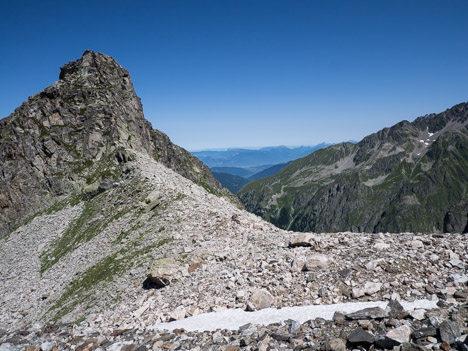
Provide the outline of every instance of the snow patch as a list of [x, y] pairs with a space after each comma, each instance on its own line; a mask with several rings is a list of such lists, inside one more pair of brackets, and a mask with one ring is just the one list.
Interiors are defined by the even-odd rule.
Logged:
[[[239, 309], [230, 309], [217, 312], [206, 313], [180, 320], [167, 323], [161, 323], [148, 328], [152, 330], [170, 330], [182, 328], [188, 331], [213, 331], [219, 328], [221, 329], [236, 330], [241, 326], [249, 323], [261, 325], [266, 325], [279, 322], [290, 319], [303, 323], [309, 320], [319, 317], [327, 320], [331, 320], [335, 312], [352, 313], [365, 308], [374, 307], [386, 308], [388, 302], [381, 301], [379, 302], [363, 302], [345, 303], [326, 305], [314, 305], [308, 306], [286, 307], [280, 309], [270, 308], [253, 312], [249, 312]], [[430, 309], [437, 308], [437, 301], [421, 300], [417, 300], [413, 302], [401, 302], [406, 311], [417, 309]]]

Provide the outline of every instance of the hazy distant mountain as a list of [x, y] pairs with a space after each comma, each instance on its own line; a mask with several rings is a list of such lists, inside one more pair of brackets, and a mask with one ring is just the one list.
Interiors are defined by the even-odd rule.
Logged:
[[238, 191], [245, 185], [249, 182], [249, 180], [243, 177], [227, 173], [222, 173], [212, 172], [213, 176], [220, 182], [222, 186], [226, 188], [233, 193], [235, 193]]
[[278, 164], [270, 167], [264, 170], [254, 174], [248, 177], [250, 181], [252, 180], [265, 178], [273, 175], [279, 172], [285, 167], [293, 161], [290, 161], [290, 162]]
[[191, 152], [210, 168], [217, 167], [238, 167], [245, 168], [266, 165], [274, 165], [291, 161], [305, 156], [319, 149], [329, 146], [330, 144], [321, 143], [317, 145], [311, 146], [289, 147], [283, 146], [271, 147], [267, 147], [255, 150], [238, 148], [234, 149], [230, 149], [223, 151], [215, 151], [211, 150]]
[[404, 231], [421, 232], [468, 232], [468, 103], [461, 103], [442, 113], [421, 117], [412, 122], [404, 121], [366, 137], [357, 144], [345, 143], [334, 145], [293, 162], [276, 175], [248, 183], [238, 194], [248, 210], [286, 229], [304, 231], [332, 231], [400, 232]]
[[266, 169], [267, 169], [273, 166], [271, 165], [262, 165], [260, 166], [243, 168], [239, 167], [211, 167], [211, 171], [213, 172], [220, 173], [225, 173], [242, 177], [247, 179], [257, 173], [261, 172]]

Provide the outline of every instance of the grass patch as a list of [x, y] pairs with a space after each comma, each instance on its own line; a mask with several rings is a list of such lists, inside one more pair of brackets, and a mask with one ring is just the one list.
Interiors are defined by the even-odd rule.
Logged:
[[[71, 283], [60, 297], [48, 311], [47, 313], [54, 313], [53, 319], [55, 322], [59, 321], [62, 317], [71, 312], [80, 304], [85, 302], [94, 295], [96, 291], [95, 287], [99, 284], [107, 284], [113, 281], [116, 277], [125, 273], [139, 262], [138, 258], [142, 259], [142, 257], [154, 249], [170, 243], [175, 239], [169, 238], [164, 238], [158, 242], [136, 250], [130, 250], [136, 247], [136, 242], [132, 243], [127, 247], [120, 250], [104, 258], [84, 272], [82, 276]], [[91, 306], [88, 306], [84, 309], [87, 309]]]

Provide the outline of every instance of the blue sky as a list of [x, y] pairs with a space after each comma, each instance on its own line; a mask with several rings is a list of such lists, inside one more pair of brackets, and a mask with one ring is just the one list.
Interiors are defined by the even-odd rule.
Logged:
[[240, 0], [102, 1], [1, 1], [0, 3], [0, 74], [1, 78], [0, 117], [6, 117], [29, 96], [40, 91], [58, 79], [59, 67], [69, 61], [78, 59], [86, 48], [110, 55], [130, 72], [137, 93], [142, 99], [145, 115], [154, 127], [163, 131], [176, 143], [191, 150], [197, 149], [241, 146], [302, 145], [360, 139], [366, 135], [405, 119], [411, 120], [426, 113], [439, 112], [455, 104], [468, 100], [468, 1], [393, 0], [389, 1]]

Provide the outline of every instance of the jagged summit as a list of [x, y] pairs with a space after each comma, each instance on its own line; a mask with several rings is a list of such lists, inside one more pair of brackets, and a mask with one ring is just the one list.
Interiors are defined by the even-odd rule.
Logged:
[[59, 80], [39, 93], [32, 96], [8, 117], [0, 120], [0, 162], [2, 169], [0, 176], [0, 236], [16, 226], [25, 218], [56, 201], [56, 197], [82, 193], [92, 189], [96, 191], [106, 189], [129, 171], [126, 164], [131, 157], [127, 150], [147, 153], [191, 180], [202, 184], [221, 194], [221, 187], [205, 166], [188, 152], [171, 143], [168, 137], [152, 128], [151, 124], [144, 118], [141, 101], [135, 92], [129, 73], [109, 56], [87, 50], [79, 60], [70, 62], [62, 67]]
[[[76, 76], [86, 77], [89, 83], [94, 78], [100, 77], [101, 71], [112, 71], [112, 77], [107, 74], [103, 77], [116, 79], [116, 78], [125, 76], [129, 78], [129, 73], [122, 67], [111, 57], [101, 53], [97, 53], [91, 50], [86, 50], [83, 54], [81, 58], [75, 61], [71, 61], [60, 68], [61, 71], [59, 76], [60, 80], [68, 80]], [[99, 82], [102, 84], [103, 80]]]

